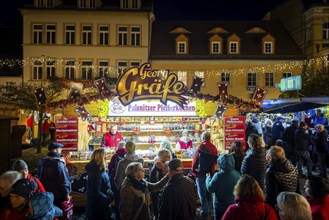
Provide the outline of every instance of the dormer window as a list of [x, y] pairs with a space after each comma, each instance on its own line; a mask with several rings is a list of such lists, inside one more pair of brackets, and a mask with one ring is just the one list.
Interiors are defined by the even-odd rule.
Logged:
[[232, 34], [228, 39], [227, 41], [228, 41], [227, 47], [228, 54], [240, 54], [240, 39], [236, 34]]
[[219, 54], [220, 52], [220, 47], [221, 49], [220, 44], [220, 42], [212, 42], [212, 46], [211, 50], [213, 54]]
[[179, 35], [176, 39], [176, 54], [188, 54], [188, 38], [183, 34]]
[[100, 4], [100, 0], [78, 0], [78, 7], [81, 8], [95, 8], [99, 6]]
[[210, 54], [221, 54], [222, 52], [222, 38], [216, 34], [215, 34], [209, 39], [210, 43], [210, 49], [209, 47]]
[[265, 54], [274, 54], [275, 52], [275, 38], [269, 34], [266, 35], [266, 36], [262, 38], [262, 53]]
[[57, 0], [34, 0], [34, 6], [37, 7], [46, 7], [51, 8], [55, 6], [56, 5], [62, 4], [61, 3], [61, 2]]
[[121, 9], [140, 9], [141, 5], [141, 1], [139, 0], [120, 0]]
[[186, 52], [186, 42], [178, 42], [178, 51], [176, 52], [181, 53], [185, 54]]
[[272, 54], [273, 52], [273, 43], [271, 42], [264, 42], [264, 53], [267, 54]]

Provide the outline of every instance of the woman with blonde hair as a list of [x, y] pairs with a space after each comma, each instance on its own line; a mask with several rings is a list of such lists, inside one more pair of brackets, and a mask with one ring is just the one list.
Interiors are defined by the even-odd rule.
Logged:
[[230, 205], [224, 214], [222, 220], [248, 219], [259, 220], [276, 220], [278, 219], [274, 210], [271, 206], [263, 202], [264, 200], [264, 194], [258, 183], [252, 176], [245, 174], [239, 180], [234, 188], [234, 194], [236, 198], [236, 204]]
[[246, 155], [243, 160], [242, 163], [241, 170], [241, 174], [246, 174], [250, 175], [257, 180], [257, 181], [262, 189], [264, 189], [265, 177], [266, 166], [267, 164], [266, 159], [266, 155], [265, 144], [261, 137], [258, 135], [254, 134], [250, 134], [248, 138], [248, 144], [250, 148], [246, 153]]
[[266, 159], [270, 161], [266, 172], [266, 197], [265, 201], [273, 207], [275, 207], [277, 197], [279, 193], [284, 191], [293, 192], [298, 192], [298, 171], [285, 156], [285, 152], [283, 148], [278, 146], [272, 146], [267, 152]]
[[87, 188], [87, 203], [86, 207], [87, 219], [98, 219], [100, 220], [111, 219], [111, 213], [110, 203], [112, 198], [111, 193], [110, 179], [106, 170], [106, 154], [104, 148], [100, 148], [95, 150], [92, 154], [90, 162], [86, 166], [86, 170], [88, 175]]
[[150, 204], [150, 192], [160, 191], [164, 186], [168, 182], [169, 178], [167, 175], [160, 180], [159, 182], [155, 183], [151, 183], [145, 180], [144, 181], [144, 177], [145, 171], [141, 163], [137, 162], [131, 162], [127, 167], [125, 171], [126, 176], [122, 184], [121, 191], [121, 209], [122, 207], [121, 215], [121, 219], [125, 219], [143, 220], [150, 219], [150, 212], [149, 208]]

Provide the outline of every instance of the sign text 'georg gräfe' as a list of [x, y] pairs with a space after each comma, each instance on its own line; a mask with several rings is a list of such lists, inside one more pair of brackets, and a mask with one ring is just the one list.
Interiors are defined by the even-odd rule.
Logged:
[[145, 63], [138, 67], [133, 67], [125, 71], [119, 78], [116, 87], [117, 92], [120, 101], [125, 107], [134, 101], [143, 100], [160, 100], [160, 102], [166, 105], [168, 100], [172, 101], [176, 103], [182, 107], [187, 103], [187, 99], [182, 96], [185, 91], [184, 83], [178, 80], [178, 76], [168, 70], [151, 70], [151, 63]]

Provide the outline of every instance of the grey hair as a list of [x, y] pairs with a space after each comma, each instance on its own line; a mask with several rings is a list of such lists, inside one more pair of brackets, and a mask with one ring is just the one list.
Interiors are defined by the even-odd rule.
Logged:
[[209, 131], [204, 131], [201, 136], [202, 141], [203, 140], [207, 140], [206, 141], [211, 139], [211, 136]]
[[311, 209], [309, 204], [305, 197], [296, 193], [292, 192], [281, 192], [277, 197], [277, 205], [279, 209], [279, 215], [283, 217], [284, 215], [284, 219], [293, 219], [304, 220], [308, 220], [312, 219]]
[[173, 150], [170, 142], [166, 140], [162, 142], [160, 148], [162, 149], [166, 149], [170, 151], [172, 153], [174, 153], [174, 150]]
[[138, 162], [133, 162], [131, 163], [126, 167], [125, 171], [125, 175], [127, 176], [131, 175], [129, 176], [133, 176], [133, 172], [134, 174], [137, 170], [138, 166], [142, 167], [143, 169], [143, 167], [142, 163]]
[[126, 142], [124, 141], [120, 141], [118, 144], [117, 149], [120, 149], [125, 148]]
[[13, 184], [18, 180], [22, 178], [22, 174], [20, 172], [14, 171], [7, 171], [1, 175], [0, 178], [0, 183], [5, 189], [9, 194], [9, 191]]
[[158, 157], [159, 157], [160, 161], [163, 161], [164, 156], [167, 154], [169, 154], [169, 155], [171, 159], [171, 152], [167, 149], [159, 149], [157, 153]]

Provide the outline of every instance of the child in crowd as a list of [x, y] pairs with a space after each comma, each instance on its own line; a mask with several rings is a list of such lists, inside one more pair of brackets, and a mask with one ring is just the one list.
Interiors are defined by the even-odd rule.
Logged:
[[61, 217], [63, 213], [62, 210], [57, 207], [53, 205], [54, 197], [54, 195], [50, 192], [42, 192], [34, 195], [29, 203], [29, 210], [28, 208], [29, 215], [29, 219], [32, 220], [54, 220], [58, 219], [55, 217]]

